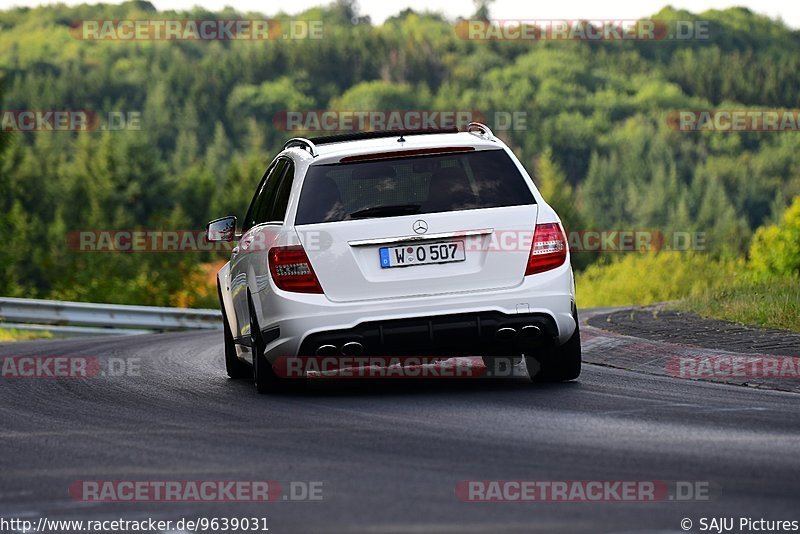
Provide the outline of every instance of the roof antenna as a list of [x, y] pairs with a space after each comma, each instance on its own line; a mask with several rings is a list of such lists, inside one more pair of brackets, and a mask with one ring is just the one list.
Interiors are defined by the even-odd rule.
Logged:
[[397, 141], [397, 142], [402, 143], [406, 142], [405, 141], [403, 134], [400, 134], [400, 136]]

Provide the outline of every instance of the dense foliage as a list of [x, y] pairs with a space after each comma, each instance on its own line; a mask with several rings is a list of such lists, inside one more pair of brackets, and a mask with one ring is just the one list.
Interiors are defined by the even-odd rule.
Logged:
[[[242, 215], [265, 165], [292, 133], [275, 128], [275, 116], [287, 110], [399, 110], [408, 109], [479, 110], [489, 118], [496, 111], [525, 112], [526, 128], [499, 132], [537, 177], [546, 196], [562, 214], [568, 229], [652, 229], [706, 232], [707, 255], [727, 261], [744, 256], [757, 227], [778, 221], [792, 198], [800, 193], [800, 133], [686, 133], [668, 127], [667, 114], [676, 109], [725, 108], [793, 108], [800, 103], [800, 35], [780, 23], [740, 8], [696, 14], [665, 8], [654, 19], [710, 20], [709, 40], [638, 42], [512, 42], [463, 40], [454, 29], [454, 23], [435, 15], [405, 11], [377, 26], [357, 15], [351, 2], [341, 2], [299, 14], [293, 19], [324, 21], [324, 39], [241, 42], [119, 42], [78, 40], [71, 35], [69, 25], [78, 19], [201, 18], [259, 17], [232, 11], [158, 12], [144, 0], [118, 5], [51, 6], [0, 11], [0, 65], [3, 81], [2, 109], [84, 109], [141, 113], [142, 129], [72, 133], [18, 133], [0, 139], [0, 230], [5, 240], [0, 252], [0, 294], [156, 304], [208, 304], [198, 286], [199, 264], [215, 258], [206, 253], [158, 253], [136, 254], [75, 252], [66, 246], [68, 234], [77, 230], [150, 228], [199, 229], [211, 218], [228, 214]], [[603, 258], [585, 254], [577, 258], [579, 268]]]
[[759, 228], [754, 236], [750, 251], [751, 262], [755, 271], [763, 276], [780, 275], [800, 275], [800, 197], [795, 197], [792, 204], [782, 217], [780, 223], [766, 226]]

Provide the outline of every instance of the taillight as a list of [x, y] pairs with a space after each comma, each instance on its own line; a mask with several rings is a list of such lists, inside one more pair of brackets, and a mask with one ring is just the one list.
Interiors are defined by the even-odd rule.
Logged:
[[275, 247], [270, 250], [268, 255], [270, 271], [275, 285], [280, 289], [293, 292], [322, 294], [323, 290], [314, 272], [310, 262], [302, 246]]
[[567, 251], [567, 245], [564, 233], [558, 223], [546, 223], [544, 224], [537, 224], [525, 274], [526, 276], [550, 270], [560, 266], [566, 261]]

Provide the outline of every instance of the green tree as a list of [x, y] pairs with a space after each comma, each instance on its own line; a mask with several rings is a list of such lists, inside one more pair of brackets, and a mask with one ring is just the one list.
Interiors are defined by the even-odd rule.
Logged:
[[766, 275], [800, 275], [800, 196], [794, 198], [793, 202], [785, 212], [779, 224], [765, 226], [758, 229], [755, 234], [750, 249], [750, 263], [756, 272]]

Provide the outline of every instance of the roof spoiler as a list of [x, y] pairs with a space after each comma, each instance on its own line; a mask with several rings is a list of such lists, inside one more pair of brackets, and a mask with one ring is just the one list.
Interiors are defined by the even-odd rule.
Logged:
[[[284, 144], [283, 149], [296, 147], [307, 151], [314, 157], [319, 156], [315, 146], [319, 145], [351, 141], [392, 137], [398, 137], [400, 141], [406, 136], [415, 135], [446, 134], [459, 133], [457, 128], [439, 129], [391, 130], [361, 132], [307, 138], [299, 137], [291, 139]], [[467, 132], [486, 140], [494, 141], [495, 137], [490, 128], [481, 122], [470, 122], [467, 126]]]

